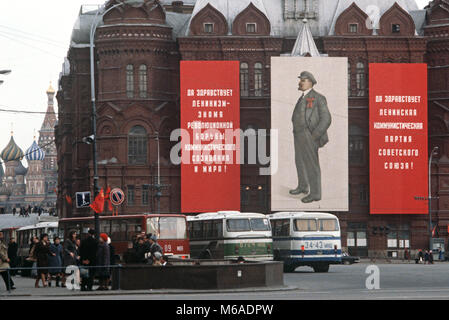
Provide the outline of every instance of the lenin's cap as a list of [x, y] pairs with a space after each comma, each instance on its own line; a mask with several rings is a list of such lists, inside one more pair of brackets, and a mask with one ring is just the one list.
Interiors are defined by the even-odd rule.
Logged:
[[310, 80], [313, 84], [313, 85], [317, 84], [317, 82], [314, 77], [311, 73], [307, 71], [303, 71], [298, 78], [305, 78]]

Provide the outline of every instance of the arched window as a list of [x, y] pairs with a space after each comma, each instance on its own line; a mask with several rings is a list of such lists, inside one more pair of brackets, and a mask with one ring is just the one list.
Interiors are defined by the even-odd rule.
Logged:
[[362, 97], [366, 95], [366, 83], [365, 68], [365, 64], [362, 62], [358, 62], [357, 65], [356, 77], [357, 87], [357, 96]]
[[126, 70], [126, 85], [127, 97], [129, 98], [133, 98], [134, 96], [134, 69], [133, 65], [127, 65]]
[[140, 65], [139, 70], [139, 86], [140, 98], [147, 98], [147, 66], [145, 65]]
[[262, 96], [263, 90], [263, 75], [262, 64], [260, 63], [255, 63], [254, 70], [254, 78], [255, 82], [254, 86], [255, 91], [254, 95], [257, 96]]
[[249, 96], [249, 75], [248, 64], [244, 62], [240, 64], [240, 80], [241, 96], [245, 96], [243, 97]]
[[128, 140], [128, 164], [147, 164], [147, 143], [148, 139], [146, 130], [141, 126], [135, 126], [129, 131]]

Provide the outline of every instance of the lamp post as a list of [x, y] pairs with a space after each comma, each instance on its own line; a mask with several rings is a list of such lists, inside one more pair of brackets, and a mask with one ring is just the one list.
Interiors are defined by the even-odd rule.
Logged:
[[432, 250], [433, 241], [432, 230], [432, 224], [431, 203], [432, 198], [431, 191], [431, 165], [433, 156], [439, 155], [438, 154], [439, 147], [435, 146], [432, 150], [430, 154], [428, 166], [428, 180], [429, 178], [428, 185], [428, 189], [429, 189], [428, 193], [428, 197], [429, 217], [429, 250]]
[[[94, 47], [95, 47], [94, 43], [95, 33], [100, 21], [107, 13], [116, 8], [125, 5], [139, 5], [144, 3], [144, 0], [126, 0], [123, 2], [121, 2], [110, 7], [109, 9], [105, 10], [105, 4], [98, 10], [96, 14], [90, 30], [90, 60], [91, 82], [91, 90], [92, 112], [92, 119], [93, 141], [92, 146], [93, 150], [94, 188], [94, 199], [98, 194], [99, 190], [98, 179], [99, 181], [98, 172], [97, 158], [96, 141], [96, 109], [95, 86], [95, 73]], [[97, 241], [99, 238], [100, 231], [99, 220], [99, 214], [95, 212], [94, 215], [95, 227]]]

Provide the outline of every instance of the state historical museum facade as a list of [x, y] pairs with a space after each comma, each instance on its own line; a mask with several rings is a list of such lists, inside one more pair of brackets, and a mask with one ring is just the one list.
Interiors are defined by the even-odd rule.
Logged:
[[[415, 1], [317, 0], [228, 0], [147, 1], [139, 7], [122, 6], [108, 13], [96, 33], [97, 146], [100, 186], [122, 187], [128, 200], [119, 209], [120, 214], [156, 212], [157, 151], [159, 138], [162, 192], [160, 207], [162, 213], [178, 213], [180, 209], [180, 167], [170, 164], [170, 148], [178, 142], [170, 142], [170, 133], [180, 125], [179, 64], [181, 60], [240, 60], [241, 129], [270, 129], [270, 58], [291, 53], [305, 18], [320, 54], [335, 57], [349, 57], [349, 212], [337, 212], [342, 228], [342, 244], [352, 254], [363, 256], [402, 256], [405, 247], [415, 250], [428, 248], [429, 228], [428, 215], [369, 215], [369, 112], [368, 73], [369, 63], [427, 63], [429, 68], [429, 150], [438, 145], [440, 152], [432, 164], [432, 195], [440, 197], [432, 202], [432, 222], [437, 225], [435, 237], [445, 238], [447, 248], [449, 217], [449, 3], [445, 0], [434, 0], [423, 10], [419, 10]], [[72, 35], [71, 44], [61, 75], [57, 97], [59, 104], [59, 120], [55, 130], [58, 155], [58, 208], [61, 218], [91, 215], [88, 209], [77, 209], [66, 201], [66, 194], [72, 197], [78, 191], [93, 191], [92, 148], [81, 140], [92, 133], [90, 90], [89, 31], [96, 12], [82, 9]], [[270, 213], [270, 176], [259, 176], [259, 164], [241, 165], [241, 211]], [[366, 21], [375, 14], [379, 18], [370, 29]], [[106, 4], [108, 8], [119, 1], [111, 0]]]

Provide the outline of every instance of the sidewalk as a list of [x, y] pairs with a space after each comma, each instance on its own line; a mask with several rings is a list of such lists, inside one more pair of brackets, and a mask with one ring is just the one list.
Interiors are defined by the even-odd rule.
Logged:
[[[359, 263], [370, 264], [368, 263], [387, 264], [415, 264], [415, 260], [413, 259], [409, 260], [395, 259], [375, 258], [361, 258]], [[449, 263], [449, 261], [445, 261], [435, 260], [434, 261], [435, 264], [444, 263]], [[420, 263], [423, 264], [425, 263]]]
[[[53, 287], [41, 288], [34, 288], [35, 280], [31, 278], [24, 278], [17, 276], [13, 278], [16, 289], [8, 293], [5, 288], [3, 281], [0, 282], [0, 300], [7, 297], [20, 299], [22, 297], [47, 297], [50, 299], [57, 299], [58, 297], [77, 296], [104, 296], [127, 295], [158, 294], [186, 294], [213, 293], [262, 292], [287, 291], [298, 290], [298, 288], [289, 286], [277, 287], [269, 287], [234, 289], [212, 290], [185, 290], [181, 289], [133, 290], [95, 291], [98, 286], [94, 284], [94, 291], [83, 292], [79, 290], [69, 290], [66, 288], [54, 287], [55, 281], [52, 282]], [[41, 281], [39, 286], [42, 286]]]

